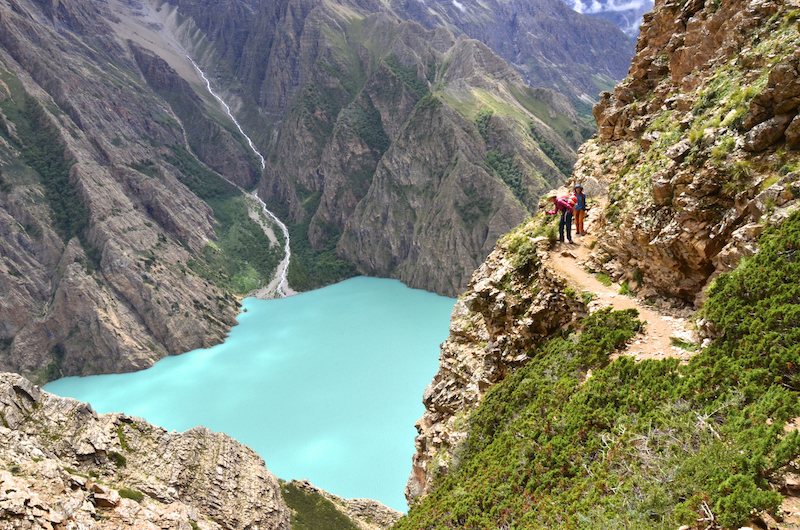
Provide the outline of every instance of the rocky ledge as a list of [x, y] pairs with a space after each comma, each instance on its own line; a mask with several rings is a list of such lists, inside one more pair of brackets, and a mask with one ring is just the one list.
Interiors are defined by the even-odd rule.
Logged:
[[229, 529], [290, 529], [290, 511], [282, 499], [278, 480], [266, 469], [263, 459], [252, 450], [226, 435], [200, 427], [182, 433], [168, 432], [141, 419], [118, 414], [97, 414], [88, 404], [47, 394], [19, 375], [6, 373], [0, 376], [0, 528], [90, 528], [95, 529], [120, 528]]

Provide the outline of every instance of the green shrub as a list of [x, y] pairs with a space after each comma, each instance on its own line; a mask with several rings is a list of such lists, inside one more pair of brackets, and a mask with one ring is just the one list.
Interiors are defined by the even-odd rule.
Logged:
[[358, 530], [357, 526], [333, 505], [333, 503], [318, 493], [310, 493], [298, 488], [293, 484], [284, 484], [281, 489], [283, 499], [292, 511], [291, 526], [292, 530], [316, 530], [320, 529], [331, 530]]
[[631, 314], [603, 310], [584, 321], [581, 335], [560, 334], [528, 351], [529, 363], [490, 389], [470, 419], [467, 441], [457, 451], [457, 464], [437, 480], [435, 488], [396, 525], [398, 530], [424, 528], [631, 528], [655, 530], [682, 526], [707, 527], [710, 513], [721, 527], [734, 528], [747, 524], [753, 512], [777, 510], [782, 495], [770, 487], [800, 459], [800, 432], [786, 429], [786, 422], [800, 416], [800, 286], [794, 279], [800, 276], [800, 212], [796, 212], [779, 228], [767, 229], [761, 239], [761, 250], [732, 273], [720, 275], [711, 287], [701, 315], [716, 324], [720, 337], [683, 366], [674, 358], [638, 362], [625, 356], [608, 363], [608, 354], [632, 338], [639, 326]]
[[489, 142], [492, 130], [491, 123], [491, 118], [493, 115], [493, 110], [489, 109], [481, 109], [478, 113], [475, 122], [479, 133], [485, 142]]
[[138, 490], [130, 489], [126, 487], [123, 487], [118, 490], [120, 497], [130, 499], [135, 501], [140, 504], [144, 498], [144, 494]]
[[109, 460], [113, 462], [117, 468], [122, 468], [126, 467], [127, 463], [126, 457], [121, 454], [117, 452], [111, 451], [108, 455]]

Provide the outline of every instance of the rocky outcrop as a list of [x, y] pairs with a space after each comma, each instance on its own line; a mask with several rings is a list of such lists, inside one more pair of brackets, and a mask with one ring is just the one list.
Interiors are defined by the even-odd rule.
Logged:
[[138, 419], [119, 414], [97, 414], [88, 404], [47, 394], [16, 374], [1, 374], [0, 379], [0, 463], [3, 469], [0, 473], [0, 528], [190, 528], [238, 530], [252, 528], [289, 530], [290, 513], [280, 496], [280, 485], [255, 452], [225, 435], [200, 427], [181, 433], [169, 432]]
[[800, 82], [796, 7], [789, 2], [728, 0], [720, 2], [658, 2], [645, 21], [628, 78], [611, 93], [604, 94], [594, 110], [599, 129], [598, 138], [583, 146], [573, 177], [576, 181], [600, 181], [608, 196], [603, 228], [591, 266], [609, 273], [616, 280], [642, 279], [639, 295], [671, 298], [676, 305], [702, 303], [702, 290], [715, 275], [736, 266], [740, 258], [753, 251], [759, 231], [752, 227], [781, 221], [789, 209], [797, 208], [798, 188], [797, 116], [800, 105]]
[[402, 517], [402, 513], [387, 507], [376, 501], [369, 499], [345, 499], [315, 487], [309, 480], [290, 480], [285, 486], [293, 487], [311, 496], [318, 495], [331, 502], [335, 508], [341, 512], [361, 530], [384, 530], [389, 528]]
[[430, 492], [437, 477], [447, 473], [457, 447], [465, 438], [468, 418], [491, 387], [528, 361], [537, 345], [586, 314], [586, 308], [582, 302], [567, 294], [565, 281], [543, 264], [539, 253], [550, 247], [547, 237], [537, 237], [532, 221], [500, 239], [496, 248], [475, 272], [469, 287], [456, 303], [451, 319], [450, 335], [441, 348], [439, 370], [422, 396], [426, 411], [416, 425], [418, 433], [412, 471], [405, 491], [410, 505]]

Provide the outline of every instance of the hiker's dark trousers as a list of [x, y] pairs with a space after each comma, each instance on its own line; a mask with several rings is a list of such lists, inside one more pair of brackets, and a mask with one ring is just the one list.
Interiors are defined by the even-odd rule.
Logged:
[[562, 210], [561, 215], [559, 222], [559, 240], [563, 242], [564, 240], [564, 232], [566, 227], [567, 241], [572, 241], [571, 233], [573, 218], [573, 213], [570, 211], [563, 212]]

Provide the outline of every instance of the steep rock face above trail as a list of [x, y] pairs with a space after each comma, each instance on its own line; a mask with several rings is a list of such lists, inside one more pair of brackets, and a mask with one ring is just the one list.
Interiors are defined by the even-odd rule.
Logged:
[[657, 2], [652, 14], [647, 14], [628, 79], [604, 95], [594, 110], [599, 127], [598, 138], [584, 145], [573, 176], [576, 181], [597, 183], [596, 190], [607, 190], [608, 197], [593, 266], [620, 280], [640, 280], [642, 296], [665, 296], [680, 304], [702, 302], [701, 289], [717, 274], [735, 267], [741, 257], [751, 254], [765, 223], [780, 222], [797, 203], [800, 162], [798, 135], [800, 96], [798, 9], [791, 1], [744, 1], [698, 2]]
[[0, 379], [0, 417], [4, 418], [0, 431], [0, 461], [4, 470], [0, 472], [0, 517], [15, 528], [47, 528], [86, 525], [91, 528], [196, 527], [207, 529], [243, 530], [247, 528], [286, 530], [290, 528], [290, 512], [280, 495], [280, 485], [255, 452], [225, 435], [200, 427], [181, 433], [169, 432], [138, 419], [119, 414], [97, 414], [88, 404], [47, 394], [17, 374], [1, 374]]
[[468, 425], [467, 420], [489, 389], [528, 361], [532, 350], [555, 333], [586, 315], [585, 304], [567, 293], [565, 281], [543, 264], [540, 254], [551, 244], [546, 237], [537, 237], [532, 221], [518, 228], [500, 240], [495, 249], [475, 272], [468, 288], [455, 305], [451, 319], [450, 335], [441, 348], [439, 370], [422, 396], [426, 411], [416, 425], [418, 433], [412, 469], [406, 488], [406, 496], [410, 505], [431, 492], [438, 477], [447, 473], [457, 447], [465, 438]]

